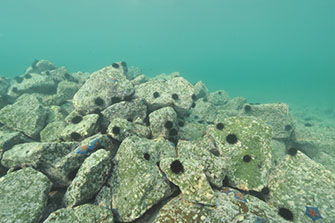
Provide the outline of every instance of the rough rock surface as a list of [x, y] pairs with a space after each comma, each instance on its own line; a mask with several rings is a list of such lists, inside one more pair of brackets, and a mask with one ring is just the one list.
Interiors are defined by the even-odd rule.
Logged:
[[0, 110], [0, 122], [4, 124], [8, 127], [22, 132], [28, 136], [34, 138], [39, 138], [39, 133], [45, 126], [48, 113], [48, 109], [45, 108], [36, 97], [26, 94], [17, 99], [15, 103], [10, 105], [6, 106]]
[[43, 214], [47, 201], [49, 192], [51, 188], [51, 183], [47, 177], [41, 173], [31, 168], [25, 168], [6, 175], [0, 178], [0, 223], [34, 223], [38, 222], [41, 218]]
[[73, 101], [76, 110], [81, 114], [86, 114], [95, 112], [97, 110], [102, 110], [114, 103], [118, 102], [125, 99], [130, 96], [134, 93], [134, 89], [131, 83], [126, 77], [127, 67], [120, 63], [115, 63], [111, 66], [105, 67], [93, 73], [89, 79], [85, 83], [77, 92], [74, 96]]
[[115, 166], [109, 183], [112, 191], [112, 208], [115, 211], [119, 221], [133, 221], [138, 218], [154, 205], [172, 193], [172, 189], [162, 173], [161, 173], [156, 163], [165, 157], [171, 157], [175, 156], [175, 149], [166, 140], [162, 139], [152, 140], [140, 138], [136, 136], [132, 136], [127, 138], [122, 142], [116, 155], [114, 162]]
[[[321, 165], [315, 162], [299, 151], [295, 156], [287, 156], [274, 171], [270, 174], [269, 185], [270, 191], [269, 204], [278, 208], [284, 207], [289, 209], [293, 213], [295, 222], [303, 223], [311, 222], [311, 218], [305, 214], [307, 207], [318, 208], [319, 214], [322, 218], [322, 222], [329, 223], [333, 222], [335, 218], [335, 175]], [[315, 216], [318, 213], [314, 213]]]
[[77, 175], [71, 183], [66, 192], [64, 198], [65, 205], [71, 207], [82, 203], [92, 198], [100, 189], [106, 180], [111, 170], [111, 152], [101, 149], [100, 149], [87, 158], [83, 163], [78, 171]]
[[83, 204], [85, 205], [81, 205], [74, 208], [66, 208], [60, 209], [52, 213], [51, 214], [43, 223], [98, 223], [112, 223], [114, 222], [113, 213], [109, 210], [105, 208], [90, 204]]

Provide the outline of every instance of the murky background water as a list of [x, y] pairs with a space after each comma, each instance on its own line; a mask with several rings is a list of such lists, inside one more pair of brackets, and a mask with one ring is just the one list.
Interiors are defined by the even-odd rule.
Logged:
[[93, 1], [89, 0], [56, 1], [34, 0], [0, 0], [0, 74], [9, 77], [13, 77], [22, 73], [27, 66], [35, 59], [47, 59], [60, 66], [65, 66], [71, 71], [87, 71], [92, 72], [115, 61], [125, 60], [129, 65], [141, 67], [144, 73], [151, 76], [164, 72], [178, 71], [191, 82], [202, 80], [210, 90], [224, 89], [232, 96], [244, 96], [251, 102], [286, 102], [293, 106], [309, 106], [320, 109], [320, 114], [335, 113], [334, 87], [335, 83], [335, 0], [280, 0], [240, 0], [236, 1], [218, 0], [201, 1], [181, 0], [104, 0]]

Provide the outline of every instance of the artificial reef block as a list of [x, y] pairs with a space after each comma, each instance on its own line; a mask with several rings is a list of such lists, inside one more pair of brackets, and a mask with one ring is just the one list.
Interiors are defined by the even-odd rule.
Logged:
[[69, 208], [63, 208], [53, 212], [49, 216], [43, 223], [94, 223], [92, 222], [101, 223], [114, 223], [113, 212], [105, 208], [90, 204], [85, 204], [73, 208], [67, 207]]
[[[288, 155], [269, 176], [269, 185], [270, 191], [268, 202], [271, 205], [278, 208], [286, 207], [293, 213], [294, 218], [294, 222], [305, 223], [312, 221], [311, 216], [317, 217], [318, 216], [324, 218], [320, 221], [329, 223], [334, 222], [335, 216], [335, 175], [320, 164], [312, 160], [300, 151], [298, 151], [295, 156]], [[305, 210], [309, 208], [307, 207], [318, 208], [318, 213], [312, 209], [309, 209], [310, 213]]]
[[177, 185], [186, 199], [192, 202], [208, 205], [214, 205], [215, 201], [214, 192], [208, 182], [206, 177], [204, 173], [204, 167], [196, 160], [180, 158], [167, 158], [160, 161], [160, 167], [170, 181]]
[[110, 179], [109, 182], [112, 192], [112, 207], [116, 214], [119, 221], [128, 222], [133, 221], [143, 215], [152, 206], [173, 193], [173, 191], [157, 165], [158, 162], [165, 157], [175, 157], [175, 149], [168, 141], [162, 138], [151, 140], [134, 136], [129, 136], [121, 144], [117, 153], [114, 159], [115, 166]]
[[74, 96], [73, 99], [74, 106], [77, 112], [81, 114], [86, 114], [95, 112], [97, 109], [101, 111], [117, 101], [123, 100], [130, 96], [134, 93], [134, 89], [132, 84], [126, 77], [127, 67], [122, 65], [125, 63], [113, 63], [119, 66], [113, 66], [113, 65], [105, 67], [93, 73], [90, 77], [85, 83], [77, 92]]
[[260, 191], [267, 183], [268, 172], [271, 166], [271, 142], [272, 134], [271, 127], [264, 122], [253, 117], [241, 116], [227, 118], [221, 122], [217, 122], [216, 125], [209, 126], [203, 139], [203, 144], [214, 144], [220, 155], [226, 165], [226, 169], [231, 185], [243, 190], [251, 190]]
[[0, 178], [0, 223], [16, 223], [20, 222], [29, 223], [33, 223], [38, 222], [41, 218], [45, 209], [47, 202], [49, 193], [52, 185], [50, 181], [46, 176], [39, 172], [29, 167], [8, 174]]
[[92, 198], [98, 192], [105, 182], [111, 170], [111, 152], [101, 149], [100, 149], [87, 158], [83, 163], [74, 179], [71, 183], [66, 192], [64, 198], [65, 205], [72, 207], [79, 204], [83, 203], [88, 200]]

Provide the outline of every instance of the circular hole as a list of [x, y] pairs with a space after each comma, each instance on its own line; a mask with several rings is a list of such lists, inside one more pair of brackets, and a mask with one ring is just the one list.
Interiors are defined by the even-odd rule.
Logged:
[[119, 68], [119, 64], [115, 63], [113, 63], [112, 66], [114, 68]]
[[71, 135], [71, 139], [75, 140], [76, 141], [80, 140], [81, 136], [80, 134], [76, 132], [72, 132]]
[[71, 122], [74, 124], [76, 124], [82, 121], [83, 118], [80, 116], [76, 116], [72, 118]]
[[173, 173], [178, 174], [184, 172], [184, 168], [182, 164], [179, 160], [175, 160], [170, 164], [170, 168]]
[[144, 157], [146, 160], [150, 160], [150, 155], [148, 153], [144, 153]]
[[243, 157], [243, 161], [246, 162], [250, 162], [252, 158], [251, 157], [250, 155], [246, 155]]
[[176, 136], [178, 133], [176, 129], [174, 128], [173, 128], [169, 131], [169, 135], [172, 136]]
[[278, 213], [280, 216], [287, 220], [292, 221], [293, 221], [294, 216], [293, 215], [293, 214], [289, 209], [285, 208], [279, 208]]
[[180, 121], [178, 122], [178, 126], [183, 127], [184, 126], [184, 122]]
[[224, 128], [224, 124], [222, 123], [217, 123], [216, 127], [218, 130], [222, 130]]
[[262, 194], [267, 195], [270, 193], [270, 189], [268, 187], [264, 187], [261, 191]]
[[166, 121], [166, 123], [164, 125], [165, 128], [169, 129], [173, 127], [173, 123], [170, 121]]
[[288, 154], [292, 156], [295, 156], [297, 153], [297, 149], [295, 148], [292, 148], [288, 149]]
[[178, 94], [174, 93], [173, 95], [172, 93], [172, 97], [174, 100], [178, 100], [179, 98]]
[[101, 97], [97, 97], [94, 102], [95, 102], [96, 105], [99, 106], [103, 105], [104, 103], [103, 99]]
[[112, 129], [112, 133], [116, 135], [118, 135], [120, 132], [120, 128], [116, 126], [115, 125]]
[[251, 106], [249, 105], [245, 105], [244, 108], [245, 112], [250, 112], [251, 110]]
[[286, 131], [290, 131], [292, 128], [292, 126], [290, 125], [286, 125], [285, 128]]
[[226, 140], [229, 144], [233, 144], [237, 143], [237, 136], [234, 134], [229, 134], [228, 136], [227, 134]]
[[158, 98], [160, 95], [158, 92], [154, 92], [153, 95], [154, 98]]

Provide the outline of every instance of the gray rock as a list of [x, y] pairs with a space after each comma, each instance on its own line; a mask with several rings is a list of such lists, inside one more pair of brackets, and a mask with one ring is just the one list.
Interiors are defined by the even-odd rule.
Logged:
[[138, 76], [131, 81], [131, 83], [134, 85], [138, 85], [146, 82], [150, 79], [144, 75], [140, 75]]
[[175, 149], [167, 142], [169, 141], [160, 138], [153, 140], [145, 139], [133, 136], [127, 138], [122, 142], [116, 155], [114, 162], [115, 166], [110, 179], [109, 182], [112, 192], [112, 207], [115, 211], [118, 217], [118, 220], [128, 222], [133, 221], [143, 215], [147, 210], [160, 201], [170, 195], [171, 195], [172, 191], [169, 184], [164, 177], [156, 163], [166, 157], [171, 157], [175, 156]]
[[7, 78], [0, 76], [0, 96], [3, 96], [7, 94], [7, 91], [10, 85], [10, 80]]
[[[165, 107], [150, 113], [149, 116], [150, 127], [152, 134], [154, 138], [160, 137], [164, 137], [168, 138], [169, 136], [169, 131], [172, 129], [178, 130], [177, 119], [177, 114], [173, 108], [171, 107]], [[167, 122], [171, 123], [172, 125], [168, 128], [165, 126]]]
[[286, 156], [286, 146], [284, 142], [276, 140], [272, 139], [274, 140], [271, 140], [272, 156], [272, 165], [275, 166], [279, 164]]
[[[241, 116], [239, 117], [233, 117], [225, 119], [221, 124], [217, 123], [217, 125], [208, 127], [204, 136], [203, 141], [204, 145], [211, 144], [215, 145], [215, 149], [219, 151], [220, 156], [226, 165], [227, 176], [231, 185], [243, 190], [251, 190], [260, 191], [263, 187], [267, 185], [268, 176], [268, 172], [271, 167], [271, 139], [272, 135], [271, 128], [264, 122], [253, 117]], [[244, 161], [245, 158], [248, 161]]]
[[37, 73], [39, 74], [43, 72], [44, 71], [52, 70], [56, 69], [56, 66], [50, 62], [46, 60], [37, 60], [33, 61], [32, 65], [27, 68], [25, 72], [25, 74], [30, 73]]
[[131, 83], [126, 77], [126, 67], [122, 66], [122, 63], [114, 63], [117, 68], [110, 66], [104, 68], [93, 73], [90, 77], [85, 83], [77, 92], [74, 96], [73, 101], [76, 110], [81, 114], [85, 114], [92, 113], [98, 109], [102, 110], [114, 103], [124, 99], [130, 96], [134, 93], [134, 89]]
[[203, 98], [207, 99], [208, 97], [208, 90], [206, 86], [202, 81], [198, 81], [198, 82], [194, 84], [194, 88], [195, 100], [200, 99], [198, 98]]
[[127, 120], [131, 120], [136, 123], [144, 123], [147, 113], [147, 107], [145, 104], [144, 100], [138, 99], [134, 99], [136, 100], [128, 101], [123, 101], [112, 105], [103, 110], [102, 112], [104, 119], [109, 121], [107, 122], [111, 122], [113, 119], [118, 118], [122, 118]]
[[1, 164], [6, 167], [14, 169], [16, 168], [28, 166], [34, 167], [47, 175], [52, 178], [51, 174], [53, 170], [55, 164], [74, 149], [77, 143], [46, 143], [33, 142], [29, 143], [25, 143], [16, 145], [11, 149], [5, 152], [2, 159]]
[[48, 114], [48, 109], [41, 105], [40, 101], [36, 97], [29, 95], [25, 94], [18, 98], [14, 104], [8, 105], [0, 110], [0, 122], [4, 124], [8, 127], [22, 132], [28, 136], [34, 138], [38, 138], [40, 131], [45, 127], [46, 121]]
[[45, 209], [47, 202], [48, 198], [48, 194], [51, 188], [51, 183], [47, 177], [41, 173], [31, 168], [25, 168], [6, 175], [0, 178], [0, 223], [33, 223], [38, 222], [41, 218]]
[[57, 142], [61, 136], [62, 131], [65, 129], [66, 125], [67, 124], [63, 121], [57, 121], [47, 124], [47, 126], [40, 132], [40, 136], [41, 142]]
[[187, 120], [191, 120], [195, 122], [199, 121], [206, 122], [214, 122], [216, 118], [217, 114], [217, 109], [214, 105], [209, 102], [205, 101], [202, 99], [198, 100], [197, 100], [194, 107], [192, 108], [190, 116], [187, 119]]
[[203, 136], [206, 129], [206, 125], [201, 124], [197, 122], [185, 122], [184, 125], [185, 126], [179, 127], [178, 135], [180, 139], [185, 140], [195, 140], [200, 138]]
[[57, 83], [51, 78], [47, 76], [36, 73], [30, 73], [19, 77], [23, 78], [22, 79], [22, 81], [15, 81], [11, 86], [8, 94], [11, 96], [16, 97], [23, 94], [27, 93], [32, 94], [30, 93], [35, 93], [48, 94], [48, 95], [56, 93], [57, 85]]
[[107, 131], [107, 133], [115, 139], [119, 141], [123, 141], [126, 138], [130, 136], [138, 136], [147, 138], [151, 135], [150, 129], [146, 126], [139, 124], [133, 123], [121, 118], [114, 118], [108, 126]]
[[77, 80], [79, 84], [82, 84], [80, 85], [84, 84], [87, 79], [89, 79], [90, 75], [90, 73], [86, 72], [79, 72], [81, 71], [73, 73], [72, 72], [72, 77], [76, 79], [74, 80]]
[[44, 100], [42, 99], [44, 105], [60, 105], [64, 103], [66, 101], [72, 99], [74, 95], [78, 90], [80, 88], [80, 84], [69, 81], [65, 80], [67, 81], [62, 80], [64, 81], [59, 82], [57, 87], [57, 91], [56, 93], [46, 97], [44, 97]]
[[142, 72], [141, 68], [132, 66], [131, 65], [128, 69], [127, 75], [126, 75], [129, 80], [132, 80], [138, 77], [139, 76], [143, 75], [144, 76], [142, 73]]
[[219, 90], [214, 92], [209, 93], [208, 98], [208, 100], [211, 104], [216, 105], [223, 105], [227, 104], [230, 99], [229, 95], [228, 94], [228, 93], [223, 90]]
[[109, 210], [105, 208], [90, 204], [83, 204], [85, 205], [81, 205], [74, 208], [66, 208], [60, 209], [52, 213], [43, 223], [91, 223], [95, 222], [104, 223], [113, 223], [114, 221], [113, 217], [113, 213]]
[[[66, 141], [79, 141], [87, 137], [94, 135], [97, 131], [99, 127], [98, 123], [99, 115], [97, 114], [90, 114], [82, 117], [82, 120], [78, 123], [72, 123], [66, 126], [63, 130], [61, 134], [61, 138]], [[76, 134], [76, 136], [73, 135]]]
[[99, 134], [98, 134], [84, 140], [73, 150], [63, 158], [56, 163], [55, 163], [50, 176], [58, 185], [63, 186], [68, 186], [70, 183], [73, 176], [78, 170], [82, 164], [84, 160], [88, 157], [94, 152], [102, 148], [110, 152], [111, 152], [111, 157], [115, 156], [117, 149], [117, 145], [112, 143], [108, 136]]
[[111, 204], [112, 200], [111, 189], [109, 187], [105, 186], [103, 186], [97, 195], [95, 199], [95, 205], [106, 208], [107, 209], [111, 210], [112, 208]]
[[[290, 138], [291, 134], [295, 127], [295, 122], [289, 113], [289, 108], [287, 104], [281, 103], [276, 104], [265, 104], [245, 105], [242, 111], [242, 115], [247, 115], [254, 116], [261, 119], [267, 123], [272, 126], [273, 132], [273, 138], [278, 139], [286, 139]], [[248, 109], [246, 109], [246, 106], [249, 106]]]
[[226, 165], [220, 157], [219, 151], [214, 147], [212, 148], [205, 144], [201, 140], [193, 141], [189, 141], [179, 140], [177, 147], [178, 158], [188, 159], [192, 160], [196, 160], [203, 169], [208, 181], [212, 184], [219, 188], [223, 186], [223, 181], [226, 174], [225, 169]]
[[[194, 89], [192, 85], [182, 77], [175, 77], [166, 81], [158, 79], [159, 80], [152, 80], [142, 84], [136, 86], [136, 95], [137, 97], [145, 99], [148, 105], [149, 110], [152, 111], [156, 110], [159, 108], [171, 106], [174, 108], [179, 115], [183, 116], [188, 113], [191, 106], [193, 102], [192, 96], [194, 93]], [[178, 95], [176, 99], [173, 99], [172, 96], [174, 94]], [[154, 93], [159, 95], [158, 97], [154, 97]]]
[[335, 185], [335, 175], [321, 165], [315, 162], [299, 151], [295, 156], [287, 156], [271, 174], [269, 178], [269, 188], [271, 192], [268, 201], [270, 205], [279, 208], [285, 207], [293, 213], [294, 217], [294, 222], [305, 223], [313, 221], [305, 213], [308, 207], [318, 208], [318, 209], [322, 218], [323, 216], [322, 222], [329, 223], [333, 222], [335, 218], [335, 193], [334, 189]]
[[179, 187], [185, 199], [186, 199], [192, 202], [207, 205], [215, 205], [215, 199], [214, 192], [208, 182], [206, 177], [204, 173], [204, 168], [201, 163], [196, 160], [192, 159], [186, 159], [178, 157], [179, 158], [165, 158], [160, 161], [160, 166], [161, 170], [165, 173], [168, 179]]
[[71, 183], [66, 192], [64, 198], [64, 202], [66, 206], [72, 207], [85, 202], [94, 197], [94, 196], [101, 188], [107, 179], [111, 170], [111, 152], [101, 149], [100, 149], [88, 157], [83, 163], [74, 179]]

